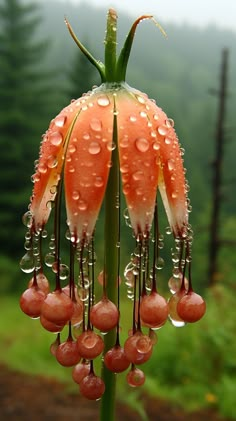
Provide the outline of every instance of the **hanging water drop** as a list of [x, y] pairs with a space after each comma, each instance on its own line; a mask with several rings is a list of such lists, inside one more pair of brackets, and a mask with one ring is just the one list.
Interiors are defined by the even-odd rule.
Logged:
[[34, 258], [32, 250], [29, 250], [22, 258], [20, 262], [20, 266], [21, 270], [25, 273], [31, 273], [34, 271], [35, 267]]

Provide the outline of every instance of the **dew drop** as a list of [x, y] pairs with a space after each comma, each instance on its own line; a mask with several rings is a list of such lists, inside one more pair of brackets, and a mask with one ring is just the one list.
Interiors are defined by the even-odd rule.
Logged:
[[[135, 189], [135, 193], [139, 196], [141, 196], [145, 193], [144, 192], [143, 188], [139, 187]], [[144, 197], [143, 200], [145, 201]]]
[[170, 145], [172, 141], [171, 138], [167, 137], [164, 139], [165, 144]]
[[52, 253], [48, 253], [45, 257], [45, 262], [46, 266], [51, 267], [52, 267], [52, 266], [55, 261], [55, 255]]
[[50, 134], [50, 141], [53, 146], [60, 146], [62, 142], [63, 138], [62, 134], [59, 132], [54, 132]]
[[138, 151], [142, 152], [146, 152], [149, 148], [149, 143], [147, 139], [146, 138], [140, 137], [141, 138], [137, 138], [135, 142], [136, 147], [138, 150]]
[[73, 154], [76, 150], [76, 147], [73, 143], [69, 145], [68, 148], [69, 153]]
[[130, 184], [126, 183], [123, 187], [123, 192], [126, 196], [130, 191]]
[[57, 117], [56, 117], [54, 122], [56, 126], [62, 128], [65, 124], [67, 117], [65, 116], [61, 116], [61, 115]]
[[137, 120], [136, 116], [132, 115], [129, 117], [130, 122], [136, 122]]
[[71, 173], [74, 173], [75, 171], [75, 169], [73, 165], [69, 165], [68, 167], [68, 171]]
[[139, 170], [137, 171], [132, 174], [132, 178], [136, 181], [142, 180], [144, 176], [144, 175], [143, 171]]
[[120, 171], [123, 175], [123, 173], [128, 173], [129, 169], [129, 165], [127, 164], [125, 164], [120, 167]]
[[156, 266], [155, 264], [156, 269], [160, 270], [163, 269], [164, 265], [164, 259], [160, 257], [159, 256], [156, 262]]
[[146, 101], [145, 100], [142, 96], [137, 96], [137, 99], [140, 104], [145, 104]]
[[171, 235], [172, 234], [172, 230], [171, 227], [168, 226], [168, 228], [167, 226], [165, 231], [167, 235]]
[[44, 174], [47, 172], [48, 168], [46, 164], [42, 162], [40, 164], [39, 162], [38, 169], [39, 173]]
[[162, 126], [159, 126], [157, 130], [160, 135], [165, 136], [167, 134], [168, 130], [168, 128], [164, 125], [160, 125]]
[[57, 158], [55, 156], [51, 155], [50, 155], [47, 160], [47, 165], [49, 168], [53, 168], [57, 167], [58, 163]]
[[91, 142], [89, 146], [88, 151], [91, 155], [96, 155], [100, 153], [101, 149], [101, 147], [99, 143], [94, 141], [92, 142]]
[[100, 95], [97, 101], [98, 105], [102, 107], [105, 107], [109, 105], [110, 104], [110, 100], [109, 100], [108, 96], [104, 95], [101, 96]]
[[168, 118], [165, 122], [165, 123], [168, 128], [173, 127], [174, 127], [174, 120], [170, 118]]
[[140, 117], [145, 118], [147, 117], [147, 113], [145, 111], [141, 111], [140, 113]]
[[172, 171], [174, 169], [175, 165], [175, 161], [173, 159], [169, 159], [167, 165], [168, 163], [168, 167], [169, 171]]
[[90, 126], [92, 130], [98, 132], [102, 130], [102, 124], [100, 120], [95, 118], [93, 118], [90, 122]]
[[86, 202], [85, 201], [81, 199], [80, 201], [79, 199], [78, 207], [80, 211], [83, 211], [87, 210], [88, 206]]
[[31, 212], [29, 211], [28, 211], [23, 215], [22, 219], [23, 223], [26, 227], [31, 228], [33, 220], [33, 217]]
[[159, 150], [160, 149], [160, 145], [159, 142], [155, 142], [154, 144], [153, 142], [153, 149], [155, 150]]
[[127, 148], [129, 143], [129, 141], [128, 136], [124, 136], [120, 141], [119, 146], [122, 148]]
[[34, 257], [32, 251], [30, 250], [23, 256], [20, 262], [20, 266], [21, 270], [25, 273], [31, 273], [33, 272], [35, 268], [34, 261]]
[[94, 183], [95, 187], [102, 187], [104, 185], [104, 181], [102, 177], [98, 176], [95, 178], [95, 182]]
[[90, 139], [90, 135], [87, 133], [86, 132], [83, 136], [84, 141], [85, 140], [89, 140]]
[[80, 198], [80, 193], [76, 190], [72, 192], [72, 199], [76, 201], [77, 200]]

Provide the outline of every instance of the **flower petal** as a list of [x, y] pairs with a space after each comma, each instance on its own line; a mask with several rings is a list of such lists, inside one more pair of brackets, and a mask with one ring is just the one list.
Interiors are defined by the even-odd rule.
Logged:
[[105, 192], [109, 173], [112, 147], [113, 117], [113, 103], [112, 94], [109, 96], [99, 91], [94, 93], [90, 98], [89, 102], [82, 108], [81, 112], [76, 121], [71, 133], [66, 155], [65, 168], [65, 193], [68, 223], [72, 237], [76, 241], [87, 239], [92, 235]]
[[177, 136], [173, 127], [173, 120], [168, 119], [165, 113], [160, 108], [158, 113], [159, 117], [159, 124], [157, 127], [158, 137], [160, 144], [160, 166], [159, 181], [158, 183], [160, 192], [167, 215], [170, 226], [175, 236], [184, 236], [188, 222], [187, 200], [185, 173], [183, 165], [182, 153]]
[[122, 177], [123, 189], [128, 208], [132, 226], [136, 234], [141, 233], [149, 233], [153, 218], [158, 180], [159, 165], [159, 146], [156, 141], [157, 135], [154, 129], [156, 108], [155, 104], [142, 93], [128, 87], [122, 90], [117, 95], [118, 125], [119, 139], [119, 147], [120, 169]]

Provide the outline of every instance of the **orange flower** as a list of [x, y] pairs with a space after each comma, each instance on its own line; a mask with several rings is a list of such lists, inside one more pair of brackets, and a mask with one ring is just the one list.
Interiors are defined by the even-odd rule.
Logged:
[[51, 208], [51, 203], [55, 198], [59, 181], [64, 178], [67, 215], [68, 224], [72, 235], [79, 241], [84, 240], [89, 241], [92, 235], [105, 192], [110, 168], [112, 164], [112, 149], [116, 146], [113, 139], [116, 138], [119, 152], [120, 169], [124, 193], [130, 215], [132, 226], [136, 234], [146, 234], [150, 232], [154, 211], [157, 187], [159, 187], [166, 210], [169, 221], [175, 235], [181, 236], [186, 229], [188, 220], [186, 190], [182, 157], [177, 137], [173, 127], [173, 123], [159, 107], [143, 93], [130, 87], [123, 83], [116, 87], [103, 85], [88, 93], [65, 108], [59, 114], [51, 123], [48, 131], [44, 136], [39, 160], [34, 178], [34, 189], [30, 209], [33, 219], [33, 225], [36, 231], [42, 229], [48, 220]]
[[[164, 325], [168, 317], [174, 326], [182, 326], [187, 322], [194, 322], [201, 318], [205, 311], [205, 304], [202, 298], [193, 291], [191, 279], [191, 232], [188, 222], [188, 210], [187, 187], [181, 149], [174, 128], [174, 122], [145, 94], [127, 85], [124, 80], [130, 52], [137, 25], [144, 19], [153, 17], [143, 15], [133, 24], [118, 59], [116, 55], [116, 13], [111, 9], [108, 14], [107, 34], [105, 44], [105, 64], [96, 61], [75, 36], [68, 22], [69, 31], [82, 51], [97, 68], [101, 76], [102, 84], [68, 105], [53, 119], [43, 138], [33, 180], [34, 186], [28, 212], [24, 215], [24, 223], [28, 228], [25, 245], [26, 253], [20, 262], [23, 272], [34, 274], [20, 300], [21, 309], [30, 317], [39, 318], [43, 327], [49, 331], [58, 333], [57, 340], [52, 344], [51, 351], [62, 365], [69, 366], [78, 361], [75, 371], [78, 375], [81, 393], [91, 399], [98, 399], [105, 391], [105, 382], [94, 374], [93, 360], [103, 352], [105, 343], [105, 369], [116, 372], [124, 371], [131, 363], [131, 369], [127, 376], [128, 383], [132, 386], [141, 386], [145, 380], [144, 373], [133, 365], [139, 365], [150, 359], [156, 339], [155, 333], [144, 334], [142, 328], [156, 329]], [[132, 330], [123, 347], [120, 346], [119, 332], [120, 298], [120, 183], [124, 194], [135, 241], [135, 249], [123, 274], [128, 288], [128, 297], [133, 299]], [[168, 284], [173, 295], [169, 302], [157, 292], [157, 272], [164, 264], [158, 252], [162, 245], [158, 224], [157, 193], [159, 188], [171, 230], [175, 238], [175, 248], [172, 252], [173, 272]], [[105, 197], [104, 266], [98, 277], [103, 287], [102, 298], [95, 305], [95, 265], [94, 234], [96, 222]], [[50, 250], [45, 259], [46, 264], [55, 274], [55, 289], [49, 293], [49, 284], [43, 270], [42, 240], [46, 235], [45, 228], [52, 210], [54, 214], [54, 232], [50, 239]], [[70, 243], [70, 261], [68, 266], [61, 261], [61, 208], [64, 195]], [[69, 324], [69, 331], [67, 341], [60, 345], [60, 331]], [[111, 332], [104, 339], [94, 331], [95, 328], [103, 332]], [[80, 357], [90, 360], [90, 370], [85, 362], [79, 363]], [[82, 323], [82, 333], [75, 330]], [[150, 264], [150, 248], [153, 259]], [[68, 280], [68, 285], [63, 286], [63, 282]]]

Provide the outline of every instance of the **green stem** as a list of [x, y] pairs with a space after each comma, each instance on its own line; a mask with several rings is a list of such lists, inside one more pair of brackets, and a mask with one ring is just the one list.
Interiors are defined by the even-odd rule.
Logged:
[[[105, 199], [105, 235], [104, 266], [104, 282], [106, 282], [106, 297], [117, 305], [117, 281], [119, 258], [119, 250], [118, 246], [119, 236], [119, 209], [117, 206], [117, 197], [119, 194], [119, 167], [118, 148], [116, 147], [112, 153], [112, 165], [109, 176]], [[101, 400], [100, 415], [100, 421], [114, 421], [115, 403], [116, 381], [115, 374], [107, 369], [103, 363], [102, 372], [102, 377], [106, 387], [105, 392]], [[104, 352], [106, 352], [116, 344], [116, 329], [114, 329], [104, 336], [105, 347]], [[114, 106], [113, 135], [113, 141], [116, 146], [117, 144], [117, 119]]]
[[116, 55], [117, 33], [117, 15], [114, 9], [109, 9], [107, 17], [107, 25], [105, 41], [105, 71], [106, 81], [109, 82], [114, 82], [116, 81], [115, 77], [116, 71]]

